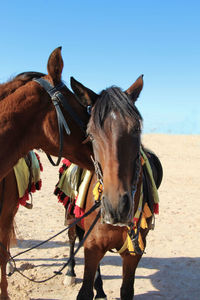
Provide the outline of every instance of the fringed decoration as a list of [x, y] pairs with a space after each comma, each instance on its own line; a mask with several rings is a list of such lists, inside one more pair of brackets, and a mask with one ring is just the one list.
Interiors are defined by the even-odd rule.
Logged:
[[[84, 209], [79, 207], [80, 206], [75, 205], [74, 210], [74, 212], [75, 218], [79, 218], [83, 216], [85, 212], [85, 210]], [[83, 218], [80, 222], [82, 227], [84, 228], [84, 220]]]
[[32, 183], [31, 189], [31, 193], [35, 193], [36, 189], [36, 187], [34, 183]]
[[134, 216], [134, 223], [133, 221], [134, 225], [133, 228], [135, 229], [137, 225], [139, 218], [135, 218]]
[[27, 190], [24, 195], [23, 197], [19, 198], [19, 204], [23, 206], [25, 206], [27, 201], [29, 200], [29, 195], [28, 190]]
[[42, 186], [42, 180], [40, 179], [37, 183], [36, 181], [36, 185], [35, 183], [36, 190], [40, 190]]
[[154, 214], [159, 214], [159, 203], [154, 203]]
[[65, 170], [71, 165], [71, 162], [69, 160], [65, 159], [62, 160], [63, 165], [61, 166], [59, 170], [59, 174], [62, 175]]
[[58, 198], [58, 202], [62, 203], [65, 207], [66, 209], [70, 204], [70, 197], [68, 196], [57, 187], [56, 187], [54, 191], [54, 193]]
[[30, 193], [34, 193], [37, 191], [35, 190], [40, 190], [42, 185], [42, 183], [41, 179], [36, 183], [32, 183], [31, 189], [30, 191], [27, 189], [23, 197], [19, 198], [18, 201], [19, 201], [18, 203], [23, 206], [25, 206], [27, 201], [29, 200], [29, 195]]

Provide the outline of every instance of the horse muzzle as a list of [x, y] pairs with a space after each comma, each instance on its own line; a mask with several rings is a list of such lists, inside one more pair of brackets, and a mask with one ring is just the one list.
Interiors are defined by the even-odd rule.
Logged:
[[126, 226], [130, 224], [132, 222], [133, 218], [134, 205], [132, 196], [128, 193], [125, 193], [121, 196], [120, 196], [118, 201], [113, 203], [112, 203], [110, 198], [105, 195], [102, 196], [101, 217], [101, 222], [104, 223], [113, 225], [118, 226]]

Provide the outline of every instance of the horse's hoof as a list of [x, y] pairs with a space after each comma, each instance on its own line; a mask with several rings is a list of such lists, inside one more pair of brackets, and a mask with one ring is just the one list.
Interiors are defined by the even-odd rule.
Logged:
[[[6, 267], [6, 270], [7, 274], [13, 274], [14, 272], [14, 266], [10, 263], [8, 263]], [[0, 299], [1, 300], [1, 297]]]
[[65, 278], [63, 282], [65, 286], [74, 286], [75, 285], [75, 281], [76, 277], [70, 276], [65, 275]]

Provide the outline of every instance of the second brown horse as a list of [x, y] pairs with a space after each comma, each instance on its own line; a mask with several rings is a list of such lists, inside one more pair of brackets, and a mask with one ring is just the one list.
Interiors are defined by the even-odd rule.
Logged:
[[[72, 88], [80, 102], [86, 106], [91, 106], [91, 116], [87, 130], [88, 136], [92, 143], [96, 168], [96, 172], [93, 176], [89, 189], [86, 201], [86, 212], [94, 205], [93, 189], [99, 178], [102, 185], [101, 208], [93, 213], [84, 220], [84, 227], [86, 234], [100, 210], [101, 214], [101, 221], [98, 221], [93, 230], [85, 242], [84, 247], [85, 262], [83, 283], [77, 298], [79, 300], [92, 300], [94, 295], [93, 292], [93, 287], [96, 271], [101, 260], [107, 251], [114, 249], [118, 251], [122, 248], [127, 238], [128, 227], [133, 221], [133, 217], [138, 207], [144, 172], [141, 163], [141, 154], [140, 156], [142, 118], [135, 104], [143, 86], [143, 75], [136, 80], [136, 81], [129, 89], [124, 92], [120, 88], [113, 87], [103, 91], [99, 96], [72, 78], [71, 83]], [[120, 254], [123, 262], [123, 271], [121, 291], [121, 300], [132, 300], [134, 295], [134, 285], [135, 271], [142, 256], [142, 252], [135, 251], [133, 256], [128, 249], [124, 249]], [[146, 229], [139, 229], [143, 242], [145, 248], [146, 243], [146, 235], [151, 227], [152, 219], [152, 215], [146, 219], [147, 225]], [[157, 187], [160, 185], [161, 179], [157, 177]], [[106, 299], [105, 293], [101, 298]], [[162, 175], [155, 172], [154, 175]], [[97, 293], [96, 299], [100, 299]]]

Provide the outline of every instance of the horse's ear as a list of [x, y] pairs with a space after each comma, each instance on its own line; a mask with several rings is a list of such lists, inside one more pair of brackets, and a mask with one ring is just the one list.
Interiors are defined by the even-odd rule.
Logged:
[[143, 87], [143, 75], [141, 75], [126, 91], [126, 92], [131, 98], [134, 102], [136, 101], [139, 96], [140, 93]]
[[87, 88], [79, 82], [77, 81], [72, 77], [70, 79], [71, 83], [71, 87], [73, 91], [77, 97], [78, 101], [84, 106], [86, 107], [88, 106], [92, 106], [95, 102], [98, 97], [98, 95], [94, 92], [88, 88]]
[[55, 85], [59, 83], [61, 80], [61, 76], [64, 64], [63, 61], [62, 57], [61, 52], [62, 47], [57, 47], [50, 55], [48, 61], [47, 67], [48, 73], [52, 79]]

